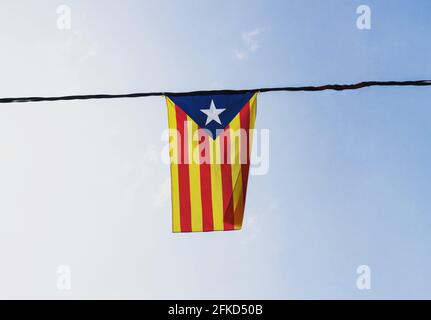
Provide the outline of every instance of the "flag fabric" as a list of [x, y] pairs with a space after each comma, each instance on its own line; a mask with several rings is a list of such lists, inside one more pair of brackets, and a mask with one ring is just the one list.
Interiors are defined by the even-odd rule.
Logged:
[[170, 161], [171, 166], [172, 226], [173, 232], [198, 232], [239, 230], [242, 226], [250, 164], [250, 158], [257, 103], [257, 92], [233, 94], [166, 96], [168, 113]]

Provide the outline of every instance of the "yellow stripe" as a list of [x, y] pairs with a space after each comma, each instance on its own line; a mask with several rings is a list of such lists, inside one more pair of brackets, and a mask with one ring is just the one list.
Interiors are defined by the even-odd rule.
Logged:
[[231, 133], [230, 131], [231, 159], [232, 182], [233, 192], [234, 221], [234, 229], [240, 229], [242, 225], [243, 209], [244, 208], [243, 201], [243, 197], [242, 190], [243, 184], [240, 158], [241, 146], [241, 138], [240, 113], [230, 122]]
[[190, 186], [191, 208], [191, 213], [192, 231], [195, 232], [203, 231], [202, 216], [201, 187], [200, 182], [200, 167], [198, 155], [198, 149], [199, 145], [198, 136], [198, 127], [196, 123], [187, 115], [188, 144], [189, 148], [189, 162]]
[[257, 102], [257, 97], [258, 93], [255, 93], [251, 99], [250, 100], [250, 124], [249, 128], [252, 129], [254, 129], [256, 116]]
[[249, 153], [251, 156], [251, 152], [253, 143], [253, 136], [255, 125], [256, 116], [257, 106], [257, 97], [258, 93], [255, 93], [251, 99], [250, 100], [250, 112], [249, 139]]
[[222, 183], [221, 172], [220, 159], [221, 155], [220, 148], [219, 137], [214, 140], [210, 137], [209, 139], [210, 149], [210, 155], [211, 163], [210, 167], [211, 171], [211, 183], [213, 216], [214, 230], [217, 231], [224, 231], [223, 206], [223, 202]]
[[172, 232], [181, 232], [180, 221], [179, 197], [178, 168], [177, 164], [178, 162], [178, 140], [176, 128], [176, 117], [175, 104], [168, 98], [166, 98], [168, 113], [168, 124], [170, 131], [170, 136], [169, 141], [170, 147], [169, 153], [171, 161], [171, 186], [172, 208]]

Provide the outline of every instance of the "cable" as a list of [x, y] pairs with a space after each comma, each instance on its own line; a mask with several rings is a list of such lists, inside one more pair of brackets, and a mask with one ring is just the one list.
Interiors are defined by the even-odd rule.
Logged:
[[431, 80], [415, 80], [413, 81], [369, 81], [352, 84], [331, 84], [319, 86], [284, 87], [274, 87], [238, 90], [212, 90], [202, 91], [180, 92], [151, 92], [141, 93], [119, 94], [104, 94], [82, 95], [57, 96], [47, 97], [27, 97], [5, 98], [0, 98], [0, 103], [19, 103], [30, 102], [53, 101], [88, 100], [91, 99], [104, 99], [127, 98], [133, 98], [157, 96], [190, 96], [215, 94], [219, 95], [240, 93], [257, 92], [274, 92], [285, 91], [292, 92], [305, 91], [312, 92], [330, 90], [342, 91], [345, 90], [354, 90], [367, 87], [380, 86], [431, 86]]

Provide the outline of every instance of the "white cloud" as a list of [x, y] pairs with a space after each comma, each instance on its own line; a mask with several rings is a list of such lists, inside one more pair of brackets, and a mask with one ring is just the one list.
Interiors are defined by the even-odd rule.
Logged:
[[244, 42], [247, 46], [250, 51], [253, 52], [257, 51], [260, 47], [260, 45], [258, 39], [259, 35], [260, 35], [262, 30], [259, 28], [256, 29], [249, 32], [246, 32], [242, 34], [242, 38]]
[[164, 206], [170, 206], [171, 194], [171, 182], [169, 177], [168, 179], [164, 179], [163, 181], [158, 184], [153, 195], [153, 203], [154, 207], [159, 208], [160, 208]]
[[250, 53], [256, 52], [260, 47], [260, 45], [259, 38], [262, 32], [262, 28], [257, 28], [255, 29], [247, 32], [243, 32], [241, 35], [242, 40], [245, 48], [242, 50], [235, 50], [235, 56], [238, 60], [242, 60], [247, 57]]
[[235, 55], [238, 60], [242, 60], [244, 59], [246, 54], [245, 53], [245, 52], [237, 50], [235, 51]]

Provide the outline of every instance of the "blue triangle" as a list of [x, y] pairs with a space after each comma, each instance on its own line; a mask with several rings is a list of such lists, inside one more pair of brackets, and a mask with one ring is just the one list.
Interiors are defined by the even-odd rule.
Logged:
[[[212, 138], [215, 139], [229, 124], [251, 98], [254, 92], [246, 92], [248, 93], [230, 94], [225, 94], [186, 96], [169, 96], [169, 98], [193, 120], [197, 123], [199, 127], [207, 130]], [[212, 101], [214, 101], [215, 109], [226, 109], [219, 114], [220, 124], [215, 121], [211, 121], [206, 125], [207, 118], [208, 116], [200, 110], [205, 109], [209, 109]]]

